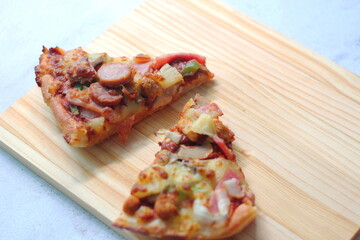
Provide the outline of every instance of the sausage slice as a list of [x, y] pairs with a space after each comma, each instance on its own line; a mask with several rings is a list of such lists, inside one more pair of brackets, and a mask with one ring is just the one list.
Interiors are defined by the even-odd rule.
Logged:
[[131, 73], [131, 69], [129, 65], [125, 63], [106, 63], [108, 64], [103, 64], [98, 71], [98, 76], [102, 85], [108, 87], [119, 87], [129, 82], [130, 80]]
[[112, 106], [116, 105], [120, 103], [123, 97], [122, 92], [118, 89], [111, 89], [103, 86], [99, 83], [97, 82], [92, 84], [91, 83], [89, 90], [91, 99], [98, 104], [102, 106]]

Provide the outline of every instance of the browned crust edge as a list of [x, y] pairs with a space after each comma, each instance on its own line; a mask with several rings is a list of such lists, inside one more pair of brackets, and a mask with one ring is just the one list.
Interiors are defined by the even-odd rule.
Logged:
[[233, 235], [240, 232], [251, 223], [256, 219], [257, 213], [257, 208], [251, 205], [244, 203], [237, 207], [234, 212], [226, 229], [218, 235], [209, 237], [205, 236], [200, 236], [194, 239], [220, 239], [232, 236]]
[[246, 202], [237, 207], [234, 212], [228, 224], [223, 229], [219, 229], [219, 234], [210, 236], [206, 235], [202, 235], [200, 230], [200, 234], [190, 236], [178, 235], [172, 231], [168, 231], [160, 235], [156, 232], [149, 232], [146, 228], [139, 226], [133, 226], [129, 225], [126, 221], [126, 217], [120, 217], [115, 220], [112, 225], [114, 226], [134, 232], [146, 235], [164, 238], [170, 238], [168, 237], [179, 239], [205, 239], [203, 240], [221, 239], [229, 237], [234, 235], [242, 231], [246, 227], [252, 223], [256, 219], [257, 213], [257, 208], [250, 203]]

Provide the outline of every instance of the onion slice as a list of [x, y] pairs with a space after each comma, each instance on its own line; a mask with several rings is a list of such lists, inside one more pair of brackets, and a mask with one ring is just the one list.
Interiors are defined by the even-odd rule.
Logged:
[[169, 164], [176, 162], [178, 159], [178, 155], [173, 153], [170, 153], [169, 162]]
[[203, 144], [205, 145], [199, 146], [188, 146], [182, 145], [181, 144], [180, 149], [178, 152], [178, 158], [181, 159], [185, 160], [194, 159], [203, 159], [213, 152], [213, 150], [211, 144], [207, 143]]
[[178, 144], [180, 142], [182, 135], [178, 133], [174, 132], [164, 129], [160, 129], [157, 133], [159, 134], [163, 134], [168, 138], [174, 142], [176, 144]]

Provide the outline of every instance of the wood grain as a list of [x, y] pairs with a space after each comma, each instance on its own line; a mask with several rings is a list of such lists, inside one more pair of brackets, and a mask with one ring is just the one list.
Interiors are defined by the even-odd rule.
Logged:
[[[207, 56], [208, 67], [216, 74], [214, 82], [201, 87], [196, 91], [217, 102], [225, 114], [222, 119], [236, 134], [235, 148], [239, 162], [256, 197], [256, 202], [260, 212], [257, 221], [233, 239], [350, 239], [359, 231], [360, 221], [360, 78], [354, 74], [240, 13], [216, 1], [179, 1], [149, 0], [93, 41], [86, 49], [92, 52], [107, 52], [114, 56], [131, 56], [141, 52], [156, 55], [169, 52], [194, 52]], [[156, 132], [160, 128], [168, 128], [176, 122], [178, 113], [189, 97], [194, 97], [195, 90], [167, 108], [146, 119], [135, 126], [127, 143], [122, 145], [115, 137], [95, 147], [84, 149], [71, 148], [65, 142], [48, 107], [43, 102], [38, 88], [32, 90], [0, 116], [0, 132], [1, 146], [35, 172], [107, 224], [111, 223], [117, 216], [139, 171], [149, 164], [158, 150]], [[124, 231], [115, 230], [128, 239], [144, 238]]]

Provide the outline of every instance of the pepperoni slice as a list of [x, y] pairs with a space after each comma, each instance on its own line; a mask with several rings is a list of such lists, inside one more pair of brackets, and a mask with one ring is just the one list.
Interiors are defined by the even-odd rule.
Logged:
[[130, 75], [131, 77], [131, 69], [129, 65], [125, 63], [106, 63], [108, 64], [103, 64], [98, 71], [98, 76], [100, 80], [100, 82], [103, 86], [112, 87], [119, 87], [127, 83], [131, 80]]
[[118, 89], [110, 89], [101, 85], [101, 84], [97, 82], [92, 84], [91, 85], [89, 89], [91, 99], [98, 104], [102, 106], [112, 106], [116, 105], [120, 103], [123, 97], [120, 90]]

